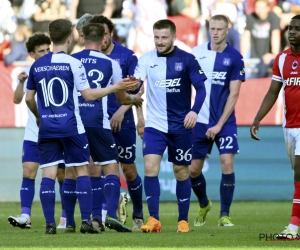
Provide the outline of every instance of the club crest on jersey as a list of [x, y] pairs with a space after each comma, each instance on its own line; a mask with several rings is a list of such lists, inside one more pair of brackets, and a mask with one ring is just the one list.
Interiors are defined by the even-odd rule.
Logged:
[[298, 64], [299, 63], [295, 60], [292, 64], [292, 69], [295, 70], [297, 68]]
[[224, 58], [223, 60], [223, 64], [224, 66], [228, 66], [231, 65], [231, 59], [229, 58]]
[[114, 59], [115, 60], [120, 66], [120, 59]]
[[183, 67], [183, 63], [175, 63], [175, 70], [178, 71], [182, 71]]

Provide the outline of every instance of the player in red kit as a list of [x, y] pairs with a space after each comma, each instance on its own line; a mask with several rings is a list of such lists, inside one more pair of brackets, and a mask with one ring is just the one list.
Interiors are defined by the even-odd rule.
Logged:
[[300, 104], [299, 100], [300, 96], [300, 15], [296, 15], [291, 20], [288, 27], [288, 37], [291, 47], [276, 56], [273, 67], [273, 73], [271, 85], [263, 101], [250, 129], [251, 137], [256, 140], [260, 140], [260, 138], [256, 135], [260, 126], [260, 122], [268, 113], [276, 101], [281, 88], [283, 88], [284, 106], [285, 113], [284, 114], [283, 129], [287, 153], [291, 163], [292, 168], [294, 172], [294, 191], [291, 220], [289, 224], [284, 231], [277, 236], [278, 239], [292, 239], [299, 238], [298, 230], [300, 223], [300, 135]]

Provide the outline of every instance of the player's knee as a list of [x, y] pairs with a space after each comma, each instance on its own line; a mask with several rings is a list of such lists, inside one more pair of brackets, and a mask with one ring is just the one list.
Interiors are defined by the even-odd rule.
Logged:
[[125, 177], [127, 181], [132, 181], [136, 178], [137, 174], [137, 170], [135, 164], [122, 164], [122, 169]]
[[29, 169], [23, 169], [23, 176], [24, 178], [35, 179], [37, 172], [35, 171], [33, 171]]
[[225, 174], [229, 174], [233, 173], [234, 169], [233, 166], [233, 162], [231, 161], [222, 161], [222, 173]]
[[144, 167], [145, 175], [148, 176], [157, 176], [159, 172], [159, 166], [156, 166], [158, 165], [151, 163], [153, 162], [146, 162]]
[[174, 166], [174, 174], [176, 178], [176, 180], [181, 181], [183, 181], [187, 179], [188, 177], [189, 179], [189, 168], [186, 166]]

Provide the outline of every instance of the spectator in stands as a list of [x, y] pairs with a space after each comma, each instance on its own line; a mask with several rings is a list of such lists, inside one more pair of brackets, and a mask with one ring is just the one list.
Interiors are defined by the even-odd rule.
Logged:
[[256, 78], [267, 77], [271, 72], [270, 70], [274, 60], [275, 56], [279, 53], [280, 47], [280, 20], [278, 16], [272, 11], [270, 9], [269, 0], [255, 0], [255, 11], [246, 17], [246, 27], [241, 40], [241, 53], [244, 58], [259, 58], [260, 62], [257, 66], [257, 72], [254, 72], [249, 75], [249, 78]]
[[51, 21], [61, 18], [66, 18], [66, 9], [65, 0], [36, 0], [35, 3], [35, 11], [33, 15], [31, 20], [32, 24], [32, 28], [33, 32], [48, 32], [48, 26]]
[[198, 43], [198, 32], [200, 24], [197, 20], [200, 16], [201, 12], [200, 7], [198, 0], [166, 0], [168, 9], [167, 13], [168, 15], [168, 19], [172, 20], [175, 23], [177, 31], [177, 39], [183, 42], [191, 48], [195, 47]]
[[[167, 19], [166, 11], [163, 4], [163, 0], [155, 0], [151, 1], [145, 0], [136, 0], [135, 5], [131, 6], [132, 16], [135, 26], [135, 32], [131, 33], [132, 37], [129, 38], [129, 40], [133, 39], [133, 46], [132, 48], [135, 52], [137, 56], [139, 56], [144, 53], [154, 49], [154, 45], [153, 40], [154, 39], [153, 32], [153, 24], [157, 21], [161, 19]], [[129, 16], [130, 11], [128, 9], [123, 12], [127, 11], [127, 15]]]
[[24, 61], [28, 58], [28, 53], [25, 47], [25, 42], [27, 39], [31, 34], [31, 30], [28, 26], [23, 24], [18, 26], [16, 32], [15, 30], [14, 36], [11, 42], [10, 48], [5, 50], [3, 53], [4, 53], [4, 57], [3, 59], [6, 66], [12, 65], [15, 61]]
[[123, 0], [120, 3], [120, 0], [71, 0], [70, 5], [70, 20], [73, 21], [80, 18], [82, 16], [86, 13], [95, 14], [102, 14], [102, 15], [107, 17], [108, 18], [112, 18], [116, 12], [117, 12], [121, 13], [118, 15], [121, 15], [122, 8], [122, 4]]

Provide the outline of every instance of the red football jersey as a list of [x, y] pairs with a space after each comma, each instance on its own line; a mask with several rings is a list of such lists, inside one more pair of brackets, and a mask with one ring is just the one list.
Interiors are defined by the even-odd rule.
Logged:
[[283, 88], [284, 110], [284, 116], [283, 127], [290, 128], [300, 128], [300, 54], [295, 54], [290, 48], [277, 55], [274, 62], [273, 69], [273, 73], [272, 80], [278, 81], [283, 83]]

